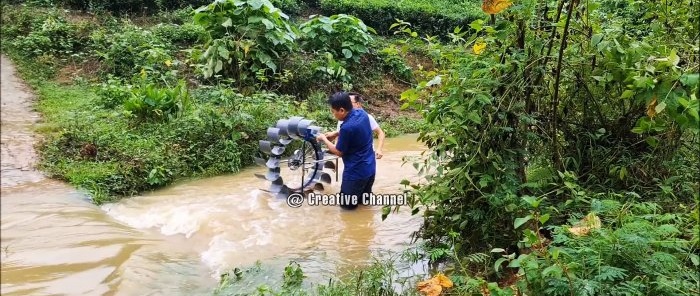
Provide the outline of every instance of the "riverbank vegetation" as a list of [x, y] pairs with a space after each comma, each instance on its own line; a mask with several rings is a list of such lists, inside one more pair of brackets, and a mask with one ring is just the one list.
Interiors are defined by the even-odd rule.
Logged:
[[[199, 9], [189, 22], [183, 9], [142, 19], [148, 26], [113, 18], [61, 18], [44, 10], [5, 6], [3, 36], [16, 36], [8, 48], [40, 93], [48, 137], [44, 152], [47, 170], [99, 188], [139, 182], [122, 181], [138, 177], [145, 184], [163, 184], [195, 168], [202, 174], [228, 172], [253, 161], [246, 152], [256, 150], [256, 133], [290, 110], [332, 124], [321, 102], [330, 89], [349, 86], [392, 103], [393, 94], [401, 93], [395, 106], [422, 116], [421, 121], [399, 116], [430, 148], [415, 166], [427, 179], [427, 183], [402, 182], [411, 201], [409, 208], [426, 219], [418, 234], [424, 244], [418, 257], [437, 265], [442, 274], [409, 282], [400, 294], [394, 290], [392, 267], [376, 266], [341, 281], [319, 286], [316, 293], [304, 292], [302, 270], [291, 265], [284, 271], [284, 286], [257, 291], [262, 295], [638, 295], [695, 295], [700, 292], [699, 187], [700, 178], [699, 49], [698, 7], [696, 1], [580, 0], [392, 1], [299, 1], [299, 11], [325, 11], [328, 17], [292, 21], [257, 1], [217, 1], [223, 7]], [[78, 60], [82, 71], [94, 71], [94, 79], [61, 84], [62, 73]], [[222, 295], [239, 276], [235, 274], [222, 277]]]
[[41, 168], [53, 176], [88, 191], [97, 204], [164, 186], [181, 179], [233, 173], [254, 162], [259, 140], [266, 137], [266, 129], [280, 119], [295, 115], [311, 118], [327, 129], [335, 126], [325, 101], [331, 93], [342, 89], [362, 92], [372, 103], [366, 108], [378, 118], [389, 137], [417, 131], [418, 115], [414, 112], [404, 112], [399, 109], [400, 94], [413, 80], [411, 69], [419, 64], [418, 60], [391, 50], [391, 41], [377, 35], [358, 18], [343, 14], [310, 17], [290, 16], [272, 4], [297, 13], [302, 9], [295, 0], [252, 1], [153, 1], [141, 5], [139, 1], [39, 1], [3, 6], [3, 50], [17, 62], [22, 75], [39, 94], [38, 108], [43, 115], [41, 155]]

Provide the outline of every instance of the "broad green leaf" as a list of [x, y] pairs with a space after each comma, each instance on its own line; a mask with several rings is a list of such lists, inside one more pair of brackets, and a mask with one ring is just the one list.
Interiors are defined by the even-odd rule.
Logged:
[[346, 59], [347, 59], [351, 58], [353, 54], [352, 53], [350, 50], [346, 49], [342, 49], [342, 53], [343, 53]]
[[482, 123], [480, 115], [475, 111], [471, 111], [467, 116], [467, 120], [468, 119], [473, 122], [477, 124], [481, 124]]
[[478, 19], [472, 22], [471, 22], [469, 26], [477, 32], [481, 31], [483, 27], [483, 19]]
[[264, 4], [265, 3], [261, 0], [248, 0], [248, 3], [251, 7], [252, 8], [256, 10], [260, 9]]
[[536, 208], [538, 207], [541, 201], [534, 197], [529, 195], [527, 196], [523, 196], [522, 199], [531, 206], [531, 207]]
[[700, 266], [700, 257], [698, 255], [694, 254], [690, 254], [690, 258], [694, 266]]
[[219, 56], [226, 60], [230, 59], [229, 58], [229, 52], [227, 48], [222, 45], [220, 45], [217, 49]]
[[551, 277], [558, 278], [562, 276], [563, 270], [560, 266], [555, 264], [544, 269], [542, 273], [542, 276], [546, 278], [547, 277]]
[[232, 20], [231, 18], [227, 18], [222, 24], [223, 27], [228, 27], [232, 26]]
[[222, 61], [217, 59], [216, 64], [214, 71], [214, 73], [217, 73], [222, 70], [223, 66], [223, 65]]
[[627, 174], [627, 170], [626, 167], [622, 167], [620, 168], [619, 177], [622, 181], [623, 180]]
[[418, 99], [418, 93], [415, 89], [411, 88], [401, 93], [401, 100], [407, 100], [408, 102], [412, 102]]
[[499, 271], [502, 264], [504, 262], [508, 259], [504, 258], [500, 258], [495, 262], [494, 266], [494, 270], [497, 272]]
[[544, 214], [539, 217], [539, 220], [541, 224], [545, 224], [550, 218], [550, 214]]
[[603, 35], [601, 34], [594, 34], [591, 39], [591, 45], [593, 46], [597, 46], [595, 45], [599, 44], [603, 37]]
[[523, 255], [525, 254], [521, 255], [516, 259], [509, 262], [508, 267], [514, 268], [518, 268], [521, 266], [520, 262], [523, 258], [527, 258], [527, 255]]
[[264, 18], [263, 17], [262, 22], [265, 26], [267, 30], [270, 30], [274, 28], [275, 27], [273, 23], [269, 20]]
[[528, 216], [520, 218], [516, 218], [514, 222], [514, 226], [516, 229], [523, 225], [525, 223], [532, 219], [532, 217], [533, 216], [529, 215]]
[[388, 206], [384, 206], [383, 208], [382, 206], [382, 211], [381, 220], [383, 221], [387, 218], [390, 213], [391, 209], [392, 208]]
[[560, 253], [560, 249], [558, 248], [554, 248], [553, 250], [552, 248], [551, 255], [552, 259], [557, 260]]
[[646, 71], [652, 73], [652, 75], [655, 71], [656, 69], [653, 65], [649, 64], [651, 65], [647, 65], [645, 69]]
[[625, 90], [622, 94], [620, 98], [622, 99], [626, 99], [632, 97], [634, 95], [634, 91], [630, 90]]
[[685, 86], [693, 86], [697, 85], [699, 80], [700, 74], [694, 73], [696, 74], [685, 74], [680, 77], [680, 82]]
[[656, 113], [659, 113], [664, 110], [666, 106], [665, 102], [660, 102], [660, 104], [659, 102], [655, 108]]
[[248, 22], [249, 24], [253, 24], [261, 22], [264, 18], [260, 16], [252, 16], [248, 17]]
[[671, 65], [676, 66], [677, 66], [680, 60], [680, 59], [677, 54], [675, 49], [674, 48], [671, 52], [671, 53], [669, 56], [669, 61]]
[[646, 143], [650, 145], [652, 147], [657, 147], [659, 142], [657, 138], [652, 136], [645, 138]]
[[466, 219], [462, 221], [459, 226], [461, 228], [459, 229], [464, 229], [467, 225], [469, 220], [467, 219]]
[[450, 135], [451, 136], [447, 136], [447, 141], [455, 145], [457, 145], [457, 141], [456, 141], [455, 137]]

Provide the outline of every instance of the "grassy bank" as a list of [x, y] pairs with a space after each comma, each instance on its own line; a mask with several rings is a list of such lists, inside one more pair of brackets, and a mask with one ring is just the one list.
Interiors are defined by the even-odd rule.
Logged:
[[422, 294], [414, 287], [425, 278], [431, 275], [413, 274], [401, 274], [400, 271], [416, 261], [407, 258], [408, 251], [391, 258], [376, 258], [364, 267], [353, 270], [341, 275], [324, 275], [319, 279], [310, 279], [298, 262], [291, 261], [285, 266], [279, 262], [257, 262], [252, 266], [235, 268], [226, 273], [221, 275], [219, 285], [214, 291], [212, 295], [228, 296], [241, 295], [257, 295], [261, 296], [286, 295], [352, 296], [361, 295], [394, 296], [417, 296]]
[[[223, 48], [212, 44], [227, 36], [218, 36], [215, 28], [193, 23], [191, 7], [133, 19], [28, 5], [4, 5], [3, 13], [3, 53], [7, 54], [18, 64], [19, 72], [38, 95], [38, 108], [44, 119], [40, 131], [44, 140], [40, 146], [41, 168], [55, 178], [62, 179], [90, 192], [95, 203], [99, 204], [164, 186], [177, 180], [233, 173], [251, 164], [258, 151], [258, 140], [265, 138], [265, 130], [279, 119], [297, 115], [313, 119], [329, 130], [336, 125], [324, 100], [331, 92], [343, 89], [358, 91], [370, 98], [371, 102], [367, 109], [377, 117], [389, 137], [417, 131], [418, 118], [414, 112], [401, 112], [397, 104], [400, 92], [408, 86], [405, 61], [398, 54], [388, 55], [381, 50], [390, 42], [378, 39], [366, 31], [360, 31], [356, 43], [366, 49], [355, 53], [356, 59], [346, 59], [306, 41], [297, 28], [301, 24], [286, 21], [277, 14], [260, 12], [251, 8], [245, 13], [262, 15], [292, 29], [299, 36], [277, 60], [251, 60], [239, 55], [240, 63], [250, 63], [250, 68], [237, 70], [232, 62], [202, 58], [209, 48]], [[205, 68], [209, 62], [227, 63], [222, 72], [207, 76]], [[252, 47], [251, 51], [261, 58], [276, 49], [270, 47]], [[347, 18], [335, 28], [340, 31], [360, 24], [355, 20]], [[327, 40], [343, 40], [343, 36], [333, 32]], [[232, 56], [239, 49], [228, 48]], [[263, 66], [272, 64], [277, 72]], [[270, 37], [258, 36], [257, 42]]]

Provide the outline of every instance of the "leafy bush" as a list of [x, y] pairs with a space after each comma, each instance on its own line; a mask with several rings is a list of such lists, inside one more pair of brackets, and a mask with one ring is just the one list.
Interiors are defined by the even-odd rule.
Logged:
[[180, 46], [192, 45], [198, 42], [206, 40], [207, 34], [203, 27], [187, 22], [181, 25], [160, 23], [152, 27], [151, 31], [162, 40], [167, 43], [174, 44]]
[[[24, 5], [6, 5], [4, 2], [1, 7], [3, 12], [1, 16], [2, 18], [2, 27], [0, 27], [3, 39], [10, 40], [10, 41], [24, 37], [35, 31], [39, 31], [46, 20], [50, 18], [60, 18], [60, 14], [55, 10], [41, 9]], [[3, 42], [3, 47], [8, 43], [12, 43], [10, 42]]]
[[87, 42], [87, 38], [86, 34], [80, 34], [81, 28], [68, 22], [60, 16], [47, 16], [38, 28], [35, 28], [25, 36], [17, 36], [17, 39], [13, 42], [13, 46], [32, 57], [44, 55], [49, 55], [57, 57], [64, 57], [81, 52]]
[[324, 14], [344, 13], [356, 16], [378, 32], [386, 35], [390, 34], [390, 26], [399, 19], [409, 22], [424, 34], [444, 36], [458, 26], [466, 27], [474, 20], [485, 16], [480, 7], [480, 1], [467, 1], [456, 3], [450, 0], [406, 0], [402, 1], [384, 0], [320, 0], [320, 6]]
[[302, 46], [308, 50], [327, 52], [332, 53], [335, 59], [343, 58], [357, 63], [361, 57], [369, 51], [369, 46], [374, 41], [370, 33], [376, 33], [373, 28], [368, 27], [358, 18], [344, 14], [328, 16], [311, 15], [309, 20], [300, 25], [300, 29], [303, 34], [301, 40]]
[[152, 31], [142, 29], [127, 23], [122, 25], [124, 30], [117, 32], [109, 32], [104, 29], [96, 30], [91, 36], [95, 54], [103, 64], [106, 72], [119, 77], [129, 78], [141, 72], [142, 69], [146, 69], [164, 72], [168, 70], [167, 61], [172, 61], [171, 51], [173, 50], [172, 44], [167, 43]]
[[405, 60], [400, 54], [398, 49], [394, 46], [388, 46], [381, 49], [378, 53], [379, 59], [380, 57], [383, 63], [384, 70], [389, 72], [399, 79], [408, 82], [412, 82], [414, 77], [413, 74], [413, 69], [407, 64]]
[[133, 115], [142, 120], [168, 120], [179, 117], [188, 109], [190, 102], [190, 95], [184, 81], [181, 80], [176, 86], [170, 87], [161, 87], [153, 83], [148, 83], [144, 81], [141, 85], [132, 89], [129, 99], [123, 102], [124, 108], [129, 114]]
[[292, 50], [295, 46], [294, 42], [297, 38], [297, 33], [287, 22], [288, 16], [275, 7], [267, 0], [246, 0], [242, 1], [226, 0], [212, 3], [196, 10], [194, 18], [195, 23], [201, 25], [209, 32], [211, 39], [207, 42], [205, 51], [200, 58], [204, 63], [202, 72], [206, 79], [221, 72], [224, 77], [230, 77], [234, 79], [242, 86], [244, 82], [248, 82], [258, 70], [269, 69], [276, 73], [281, 55]]

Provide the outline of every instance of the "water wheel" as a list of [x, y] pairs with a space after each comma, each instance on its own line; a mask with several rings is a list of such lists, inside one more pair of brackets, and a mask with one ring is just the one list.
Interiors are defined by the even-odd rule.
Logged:
[[[325, 189], [323, 184], [331, 184], [331, 175], [323, 170], [329, 169], [335, 172], [337, 177], [336, 157], [326, 158], [327, 153], [322, 150], [321, 144], [316, 141], [316, 135], [320, 133], [321, 127], [313, 125], [314, 121], [300, 117], [278, 120], [276, 125], [267, 129], [267, 139], [259, 141], [260, 152], [265, 156], [263, 158], [255, 157], [256, 164], [267, 168], [267, 174], [254, 174], [259, 178], [270, 182], [269, 187], [263, 190], [279, 197], [285, 198], [294, 193], [303, 193], [308, 191]], [[291, 151], [290, 147], [298, 148]]]

